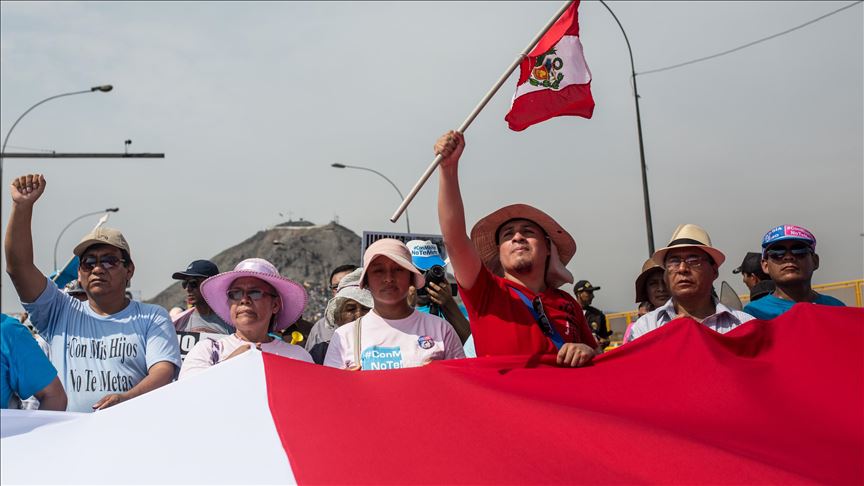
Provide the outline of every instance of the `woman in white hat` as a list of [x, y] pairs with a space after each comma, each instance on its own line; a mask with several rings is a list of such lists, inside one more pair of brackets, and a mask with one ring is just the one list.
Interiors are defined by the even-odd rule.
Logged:
[[411, 254], [406, 245], [397, 239], [379, 239], [368, 247], [364, 255], [364, 264], [360, 279], [360, 288], [368, 288], [373, 298], [373, 308], [371, 312], [351, 323], [338, 327], [332, 338], [324, 362], [326, 366], [344, 369], [381, 370], [422, 366], [434, 360], [461, 358], [465, 357], [460, 340], [454, 329], [445, 321], [439, 317], [417, 311], [409, 305], [407, 299], [410, 287], [422, 288], [425, 282], [424, 277], [412, 263]]
[[272, 337], [271, 333], [288, 327], [299, 319], [307, 301], [307, 295], [303, 286], [280, 275], [275, 266], [266, 260], [258, 258], [242, 260], [233, 270], [209, 278], [202, 282], [200, 289], [205, 301], [218, 316], [235, 327], [235, 333], [218, 340], [207, 338], [196, 344], [186, 357], [180, 372], [180, 379], [200, 372], [214, 365], [234, 357], [253, 348], [258, 350], [312, 363], [312, 358], [306, 350], [299, 346], [290, 344]]
[[[331, 328], [337, 328], [354, 321], [367, 314], [374, 305], [373, 297], [369, 290], [360, 288], [360, 281], [362, 274], [362, 268], [358, 268], [340, 279], [335, 296], [327, 304], [324, 317]], [[329, 338], [313, 346], [309, 351], [315, 363], [322, 365], [333, 334]]]

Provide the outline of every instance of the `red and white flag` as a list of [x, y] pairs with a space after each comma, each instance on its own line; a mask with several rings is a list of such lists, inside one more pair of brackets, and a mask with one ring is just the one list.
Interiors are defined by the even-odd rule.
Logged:
[[74, 415], [57, 424], [56, 413], [3, 410], [0, 482], [67, 484], [477, 484], [862, 484], [864, 448], [864, 366], [864, 309], [799, 304], [773, 321], [752, 321], [721, 335], [688, 318], [678, 319], [624, 346], [600, 355], [591, 366], [575, 369], [555, 367], [555, 357], [501, 357], [439, 361], [421, 368], [360, 372], [342, 371], [251, 350], [201, 373], [100, 412]]
[[532, 125], [557, 116], [579, 116], [591, 119], [595, 104], [590, 90], [591, 74], [584, 57], [582, 45], [579, 36], [578, 7], [580, 2], [576, 0], [541, 39], [520, 66], [520, 74], [510, 111], [505, 118], [512, 130], [521, 131]]

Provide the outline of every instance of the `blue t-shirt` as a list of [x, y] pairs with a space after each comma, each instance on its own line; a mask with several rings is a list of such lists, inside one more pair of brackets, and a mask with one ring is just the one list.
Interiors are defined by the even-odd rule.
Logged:
[[[743, 311], [761, 320], [770, 320], [788, 311], [796, 302], [779, 298], [770, 294], [748, 304], [744, 307]], [[813, 303], [822, 305], [837, 306], [846, 306], [843, 302], [833, 297], [825, 295], [819, 294]]]
[[0, 408], [7, 408], [13, 391], [24, 401], [53, 382], [57, 372], [41, 349], [29, 330], [15, 318], [2, 314], [0, 321]]
[[113, 315], [102, 316], [94, 312], [88, 303], [79, 301], [64, 293], [48, 279], [45, 291], [32, 303], [22, 303], [36, 329], [49, 344], [51, 360], [58, 372], [68, 397], [67, 411], [92, 412], [92, 405], [107, 395], [126, 392], [138, 384], [148, 373], [149, 368], [160, 361], [168, 361], [176, 365], [175, 376], [181, 365], [180, 351], [174, 327], [166, 311], [160, 306], [133, 301], [123, 310]]

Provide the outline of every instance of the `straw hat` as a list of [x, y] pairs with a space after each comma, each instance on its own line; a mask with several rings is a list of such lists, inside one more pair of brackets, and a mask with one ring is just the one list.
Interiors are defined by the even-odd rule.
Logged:
[[690, 247], [697, 248], [705, 252], [712, 257], [718, 268], [725, 260], [725, 255], [719, 250], [711, 246], [711, 242], [710, 237], [705, 229], [700, 226], [693, 224], [684, 224], [678, 226], [673, 233], [667, 246], [658, 250], [652, 255], [652, 259], [659, 265], [663, 265], [667, 252], [673, 249]]
[[637, 303], [644, 302], [649, 300], [646, 287], [646, 281], [651, 274], [655, 272], [663, 273], [664, 269], [661, 265], [657, 264], [653, 259], [649, 258], [643, 263], [642, 270], [635, 282], [636, 298], [635, 302]]
[[206, 279], [200, 284], [200, 290], [206, 302], [217, 315], [225, 322], [233, 326], [230, 316], [230, 307], [227, 296], [228, 289], [235, 280], [242, 277], [252, 277], [260, 279], [273, 287], [281, 300], [281, 308], [276, 317], [276, 323], [273, 330], [277, 331], [287, 328], [293, 324], [300, 318], [307, 302], [308, 297], [304, 287], [300, 284], [280, 275], [277, 268], [267, 260], [259, 258], [251, 258], [242, 261], [236, 265], [233, 271], [225, 272]]
[[482, 262], [494, 274], [503, 276], [503, 269], [500, 264], [497, 237], [498, 230], [506, 222], [515, 219], [525, 219], [533, 222], [542, 228], [553, 243], [562, 267], [568, 263], [576, 253], [576, 242], [568, 232], [551, 217], [542, 211], [526, 204], [514, 204], [497, 210], [478, 221], [471, 230], [471, 239], [477, 250]]
[[382, 238], [371, 244], [365, 251], [364, 256], [363, 269], [360, 278], [360, 288], [366, 288], [366, 271], [370, 265], [376, 258], [383, 257], [387, 258], [413, 273], [413, 286], [417, 289], [423, 288], [425, 284], [425, 278], [412, 262], [412, 255], [406, 244], [398, 240], [390, 238]]

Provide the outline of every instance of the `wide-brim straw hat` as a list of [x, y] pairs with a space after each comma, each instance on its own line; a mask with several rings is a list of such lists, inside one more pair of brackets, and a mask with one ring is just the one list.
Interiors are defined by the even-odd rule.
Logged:
[[711, 243], [710, 237], [705, 229], [700, 226], [693, 224], [683, 224], [678, 226], [673, 233], [667, 246], [658, 250], [652, 255], [652, 259], [659, 265], [664, 265], [665, 256], [671, 249], [692, 247], [697, 248], [705, 252], [711, 256], [718, 267], [725, 261], [725, 255], [719, 250], [713, 247]]
[[276, 317], [276, 321], [273, 331], [277, 331], [287, 328], [299, 320], [306, 305], [308, 297], [304, 287], [300, 284], [280, 275], [277, 268], [267, 260], [259, 258], [251, 258], [242, 261], [235, 266], [234, 270], [218, 274], [203, 281], [200, 286], [201, 293], [209, 306], [223, 321], [233, 326], [230, 316], [230, 305], [228, 301], [227, 292], [231, 285], [236, 279], [244, 277], [253, 277], [261, 280], [272, 286], [281, 300], [281, 308]]
[[374, 300], [370, 291], [366, 289], [360, 288], [360, 284], [363, 268], [359, 268], [344, 276], [341, 280], [338, 285], [336, 294], [328, 303], [325, 310], [325, 317], [330, 324], [336, 325], [336, 313], [340, 310], [347, 300], [353, 300], [365, 307], [370, 309], [374, 307]]
[[649, 301], [646, 285], [647, 278], [652, 274], [656, 272], [663, 273], [664, 271], [664, 267], [658, 264], [652, 259], [652, 258], [648, 258], [643, 264], [641, 272], [635, 281], [636, 298], [635, 302], [638, 303]]
[[471, 239], [484, 265], [494, 274], [502, 276], [503, 270], [499, 258], [499, 246], [497, 240], [498, 229], [506, 222], [515, 219], [522, 219], [531, 221], [541, 227], [554, 244], [561, 263], [566, 266], [576, 253], [576, 242], [568, 232], [550, 216], [544, 212], [529, 205], [523, 204], [514, 204], [499, 209], [478, 221], [471, 230]]
[[406, 244], [401, 241], [391, 238], [383, 238], [374, 242], [365, 250], [364, 257], [363, 268], [360, 279], [360, 288], [366, 288], [366, 272], [374, 260], [382, 257], [387, 258], [413, 273], [413, 286], [417, 289], [425, 287], [425, 279], [422, 273], [413, 265], [411, 253]]

